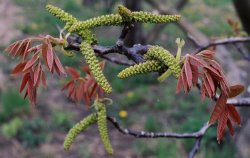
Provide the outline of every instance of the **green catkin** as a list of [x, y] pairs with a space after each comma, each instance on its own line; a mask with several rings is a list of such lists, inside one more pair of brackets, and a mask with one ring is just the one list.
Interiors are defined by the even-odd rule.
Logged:
[[65, 150], [69, 150], [73, 142], [77, 136], [79, 134], [83, 131], [89, 126], [97, 121], [97, 113], [92, 113], [94, 114], [91, 114], [78, 123], [73, 126], [70, 130], [65, 138], [64, 143], [64, 148]]
[[98, 84], [99, 85], [103, 88], [106, 93], [110, 93], [112, 92], [112, 88], [105, 77], [103, 73], [99, 63], [91, 46], [91, 44], [85, 41], [83, 41], [80, 46], [81, 53], [84, 55], [86, 62], [89, 66], [90, 69]]
[[121, 16], [117, 14], [111, 14], [109, 15], [104, 15], [89, 19], [84, 21], [80, 21], [74, 24], [69, 30], [71, 32], [76, 32], [80, 30], [89, 29], [96, 27], [103, 26], [111, 26], [109, 25], [115, 26], [119, 26], [124, 24], [124, 22]]
[[154, 46], [150, 48], [149, 49], [148, 51], [144, 56], [146, 60], [158, 60], [165, 64], [165, 65], [169, 67], [169, 68], [172, 72], [175, 77], [178, 78], [180, 74], [181, 70], [181, 69], [178, 63], [173, 55], [168, 51], [162, 47], [158, 46]]
[[141, 74], [146, 73], [155, 72], [159, 71], [162, 67], [162, 64], [160, 62], [153, 60], [148, 60], [148, 61], [134, 65], [127, 68], [123, 70], [117, 75], [119, 79], [120, 78], [123, 79], [137, 74]]
[[150, 23], [162, 23], [175, 22], [180, 20], [181, 16], [179, 15], [160, 15], [148, 12], [138, 11], [140, 12], [132, 12], [133, 20], [134, 18], [135, 22]]
[[49, 12], [53, 15], [55, 16], [63, 22], [67, 24], [66, 25], [65, 28], [68, 29], [72, 25], [77, 22], [77, 19], [70, 14], [59, 8], [51, 5], [46, 5], [46, 8], [48, 11]]
[[106, 112], [106, 108], [105, 104], [104, 104], [100, 102], [96, 101], [95, 103], [95, 107], [97, 111], [97, 120], [98, 128], [100, 136], [101, 139], [104, 146], [104, 147], [109, 154], [113, 154], [113, 149], [111, 144], [110, 141], [108, 133], [107, 125]]
[[131, 10], [130, 10], [122, 5], [119, 5], [118, 8], [118, 13], [121, 17], [122, 15], [123, 20], [127, 22], [131, 22], [133, 19]]

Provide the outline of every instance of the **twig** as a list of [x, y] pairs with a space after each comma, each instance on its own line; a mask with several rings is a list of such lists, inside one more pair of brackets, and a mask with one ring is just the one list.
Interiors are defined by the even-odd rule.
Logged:
[[191, 133], [179, 133], [161, 132], [154, 132], [138, 131], [130, 129], [124, 128], [122, 128], [118, 122], [117, 122], [115, 118], [111, 117], [108, 116], [107, 118], [118, 130], [120, 132], [125, 135], [128, 135], [133, 136], [137, 138], [157, 138], [161, 137], [174, 138], [197, 138], [201, 137], [205, 134], [207, 130], [211, 125], [210, 125], [207, 123], [206, 122], [199, 131]]
[[230, 37], [232, 38], [227, 38], [219, 40], [214, 41], [209, 43], [206, 45], [199, 48], [195, 51], [194, 50], [194, 54], [196, 54], [203, 50], [207, 49], [207, 48], [220, 45], [224, 45], [238, 43], [243, 43], [250, 42], [250, 37]]
[[237, 107], [250, 107], [250, 98], [232, 98], [234, 99], [229, 99], [227, 102], [227, 104], [231, 104]]
[[194, 158], [196, 154], [197, 154], [200, 149], [201, 143], [203, 136], [202, 136], [198, 138], [197, 138], [194, 144], [192, 149], [189, 153], [188, 158]]
[[[132, 24], [126, 24], [123, 29], [121, 33], [120, 37], [117, 41], [115, 46], [103, 46], [96, 44], [92, 45], [94, 52], [99, 56], [112, 62], [119, 64], [121, 63], [123, 65], [132, 65], [123, 62], [119, 62], [113, 58], [112, 61], [109, 57], [103, 56], [108, 54], [115, 53], [120, 54], [126, 56], [128, 60], [131, 60], [137, 63], [143, 62], [143, 56], [148, 50], [151, 46], [152, 45], [146, 45], [136, 44], [131, 47], [128, 47], [124, 46], [124, 40], [127, 34], [133, 26]], [[71, 35], [67, 38], [68, 46], [64, 49], [70, 50], [74, 50], [79, 51], [80, 49], [80, 44], [82, 41], [82, 40], [79, 36], [75, 35]]]

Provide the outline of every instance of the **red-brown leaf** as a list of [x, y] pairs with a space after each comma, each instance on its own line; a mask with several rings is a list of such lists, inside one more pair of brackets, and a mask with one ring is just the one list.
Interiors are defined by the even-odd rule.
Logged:
[[212, 95], [213, 93], [209, 85], [209, 83], [207, 79], [207, 78], [204, 77], [203, 81], [204, 79], [203, 84], [206, 90], [206, 96], [209, 96], [207, 97], [212, 98]]
[[214, 53], [215, 55], [214, 51], [208, 50], [204, 50], [200, 52], [196, 55], [200, 55], [204, 57], [209, 59], [213, 59], [214, 57]]
[[48, 44], [43, 44], [42, 47], [42, 56], [46, 65], [48, 66], [47, 57], [48, 48]]
[[224, 111], [227, 100], [227, 98], [223, 95], [221, 94], [216, 103], [213, 111], [210, 117], [209, 124], [213, 124], [220, 116], [223, 111]]
[[195, 65], [190, 64], [192, 71], [192, 84], [195, 85], [198, 83], [199, 73], [198, 67], [194, 66]]
[[26, 47], [27, 42], [28, 41], [24, 39], [24, 40], [21, 41], [14, 54], [14, 56], [16, 56], [22, 54]]
[[22, 72], [26, 64], [26, 62], [22, 62], [17, 65], [15, 67], [12, 71], [11, 74], [17, 74]]
[[185, 93], [188, 93], [189, 90], [186, 76], [184, 70], [181, 72], [181, 74], [183, 86]]
[[76, 79], [81, 76], [80, 75], [78, 72], [78, 70], [77, 72], [74, 68], [70, 67], [67, 67], [66, 69], [68, 73], [72, 76], [73, 79]]
[[212, 96], [214, 96], [216, 92], [215, 89], [214, 83], [212, 78], [210, 74], [209, 73], [205, 73], [206, 80], [207, 80], [210, 88], [212, 92]]
[[76, 91], [76, 102], [80, 102], [83, 96], [84, 92], [84, 87], [83, 89], [84, 85], [84, 82], [83, 81], [79, 81], [79, 83], [77, 87], [78, 87]]
[[195, 66], [198, 67], [203, 67], [207, 65], [204, 61], [199, 59], [195, 56], [193, 55], [189, 55], [190, 64]]
[[233, 136], [235, 132], [231, 122], [229, 118], [227, 121], [227, 126], [229, 129], [231, 136]]
[[46, 56], [48, 66], [49, 68], [50, 72], [52, 72], [54, 57], [54, 55], [52, 47], [50, 43], [48, 45], [47, 54], [47, 58]]
[[26, 85], [30, 77], [29, 73], [26, 73], [23, 77], [19, 91], [20, 92], [22, 92]]
[[91, 74], [90, 70], [88, 66], [82, 66], [81, 69], [82, 67], [82, 71], [89, 75]]
[[34, 86], [36, 86], [38, 82], [40, 76], [41, 70], [41, 66], [40, 61], [36, 66], [34, 70]]
[[217, 132], [217, 140], [220, 145], [220, 141], [223, 139], [226, 125], [227, 125], [228, 115], [229, 114], [227, 109], [225, 108], [220, 116], [218, 121]]
[[176, 93], [179, 93], [181, 90], [183, 86], [182, 76], [180, 75], [178, 79], [177, 85], [176, 88]]
[[72, 80], [66, 84], [62, 89], [63, 90], [64, 90], [68, 89], [70, 85], [74, 84], [74, 81]]
[[233, 121], [239, 125], [241, 124], [241, 119], [239, 114], [236, 109], [233, 105], [227, 104], [227, 108], [229, 112], [229, 115]]
[[56, 56], [58, 55], [54, 55], [54, 58], [55, 64], [61, 73], [65, 75], [66, 73], [58, 57]]
[[233, 85], [235, 86], [230, 86], [229, 88], [230, 90], [228, 96], [230, 98], [236, 97], [237, 96], [244, 91], [244, 86], [242, 85]]
[[189, 62], [189, 61], [190, 60], [186, 59], [184, 64], [184, 68], [187, 82], [188, 87], [191, 88], [192, 86], [192, 73], [191, 68]]
[[95, 94], [96, 92], [97, 94], [98, 85], [99, 84], [95, 83], [92, 88], [90, 94], [89, 92], [89, 97], [92, 98]]
[[26, 64], [23, 70], [24, 71], [25, 71], [31, 68], [38, 59], [38, 58], [35, 54]]
[[[20, 55], [24, 56], [23, 57], [27, 56], [28, 51], [31, 47], [31, 42], [32, 41], [28, 40], [25, 47], [23, 51]], [[25, 60], [25, 58], [22, 59]]]

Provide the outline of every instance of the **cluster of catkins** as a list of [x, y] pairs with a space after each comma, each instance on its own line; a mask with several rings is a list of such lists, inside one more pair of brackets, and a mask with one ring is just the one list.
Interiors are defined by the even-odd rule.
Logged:
[[[103, 73], [98, 60], [92, 47], [92, 45], [98, 43], [91, 29], [101, 26], [121, 26], [130, 23], [138, 22], [145, 23], [161, 23], [174, 22], [180, 20], [180, 15], [160, 15], [141, 11], [137, 12], [133, 12], [123, 6], [119, 5], [118, 10], [116, 14], [105, 15], [89, 19], [84, 21], [80, 21], [68, 13], [67, 13], [61, 9], [51, 5], [47, 5], [47, 10], [52, 14], [58, 18], [65, 23], [65, 29], [71, 33], [75, 33], [82, 37], [83, 40], [80, 45], [80, 50], [84, 57], [86, 62], [90, 69], [92, 74], [95, 78], [97, 83], [101, 86], [106, 93], [112, 93], [112, 88]], [[147, 52], [144, 56], [144, 62], [135, 65], [127, 68], [122, 71], [117, 76], [122, 79], [131, 76], [142, 73], [155, 72], [161, 72], [167, 68], [169, 69], [159, 77], [159, 80], [163, 80], [171, 74], [177, 78], [180, 76], [181, 68], [179, 64], [181, 49], [185, 43], [179, 39], [176, 42], [178, 46], [178, 50], [175, 58], [168, 50], [158, 46], [151, 46]], [[93, 123], [97, 122], [100, 135], [105, 148], [108, 153], [112, 154], [113, 150], [111, 145], [109, 139], [107, 128], [106, 117], [106, 104], [97, 98], [93, 105], [96, 111], [85, 118], [74, 126], [69, 132], [65, 139], [64, 146], [65, 150], [69, 149], [77, 135], [84, 130]]]
[[[94, 51], [91, 46], [92, 44], [97, 42], [94, 34], [93, 34], [91, 29], [96, 27], [103, 26], [121, 26], [127, 23], [139, 22], [144, 23], [161, 23], [174, 22], [179, 20], [181, 16], [179, 15], [161, 15], [155, 14], [148, 12], [143, 12], [141, 11], [137, 12], [133, 12], [123, 6], [119, 5], [117, 14], [104, 15], [89, 19], [84, 21], [80, 21], [68, 13], [67, 13], [61, 9], [51, 5], [47, 5], [47, 10], [52, 14], [61, 20], [62, 22], [66, 23], [65, 28], [71, 33], [76, 33], [82, 37], [83, 41], [80, 46], [80, 49], [85, 59], [91, 70], [91, 71], [97, 82], [104, 90], [107, 94], [112, 92], [112, 88], [105, 77], [98, 63], [99, 63]], [[122, 78], [130, 76], [136, 73], [139, 73], [157, 71], [162, 68], [163, 65], [168, 66], [170, 71], [177, 77], [180, 72], [180, 68], [178, 65], [178, 61], [174, 59], [173, 55], [163, 48], [158, 46], [153, 46], [149, 50], [145, 57], [146, 62], [135, 66], [135, 67], [127, 69], [120, 73], [118, 77]]]

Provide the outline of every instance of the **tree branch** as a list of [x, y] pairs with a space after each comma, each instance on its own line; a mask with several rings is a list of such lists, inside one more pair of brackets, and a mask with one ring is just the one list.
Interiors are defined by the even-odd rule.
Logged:
[[203, 136], [211, 125], [210, 125], [207, 123], [204, 124], [199, 131], [191, 133], [179, 133], [161, 132], [154, 132], [138, 131], [126, 128], [121, 127], [121, 126], [117, 121], [115, 118], [108, 116], [107, 118], [114, 126], [114, 127], [118, 129], [118, 131], [125, 135], [128, 135], [133, 136], [137, 138], [157, 138], [161, 137], [170, 138], [198, 138]]
[[194, 54], [196, 54], [203, 50], [208, 49], [210, 47], [221, 45], [233, 44], [238, 43], [243, 43], [250, 42], [250, 37], [230, 37], [232, 38], [227, 38], [214, 41], [210, 42], [206, 45], [202, 46], [195, 51]]

